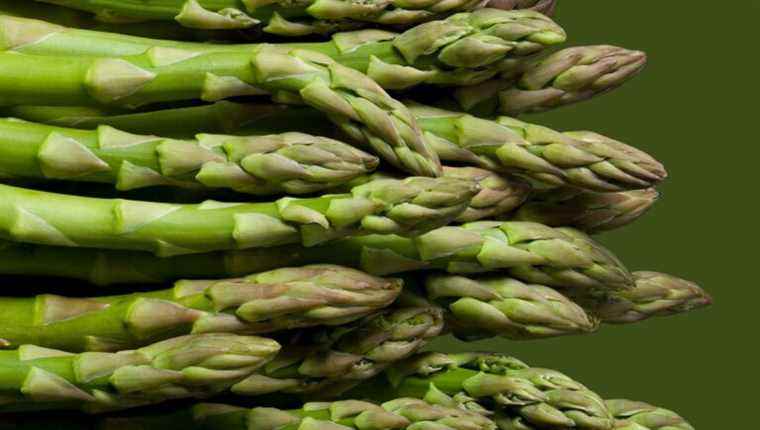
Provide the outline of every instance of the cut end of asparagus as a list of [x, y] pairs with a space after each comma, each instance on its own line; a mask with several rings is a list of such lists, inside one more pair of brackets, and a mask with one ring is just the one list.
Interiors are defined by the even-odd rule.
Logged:
[[462, 223], [477, 221], [483, 219], [492, 219], [512, 211], [523, 204], [527, 198], [531, 190], [530, 184], [516, 177], [508, 176], [491, 171], [474, 167], [444, 167], [444, 176], [454, 178], [473, 181], [480, 186], [480, 191], [473, 198], [467, 209], [457, 217], [456, 221]]

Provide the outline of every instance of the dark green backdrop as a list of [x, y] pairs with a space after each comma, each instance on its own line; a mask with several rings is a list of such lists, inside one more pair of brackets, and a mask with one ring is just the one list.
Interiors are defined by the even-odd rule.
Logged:
[[[649, 54], [649, 65], [642, 75], [619, 90], [594, 101], [527, 119], [563, 129], [590, 129], [610, 135], [650, 152], [665, 163], [671, 176], [660, 189], [664, 196], [648, 216], [629, 228], [602, 236], [602, 240], [616, 251], [632, 269], [649, 269], [669, 272], [698, 281], [714, 295], [716, 302], [711, 309], [681, 316], [659, 319], [628, 327], [607, 327], [596, 335], [526, 343], [495, 341], [477, 343], [478, 348], [510, 352], [529, 362], [546, 367], [556, 367], [581, 380], [608, 397], [621, 396], [652, 402], [678, 411], [691, 420], [697, 429], [760, 428], [756, 416], [758, 365], [756, 350], [760, 298], [758, 280], [758, 212], [760, 103], [760, 76], [757, 58], [760, 53], [760, 0], [707, 1], [699, 0], [561, 0], [557, 19], [568, 31], [571, 45], [607, 43], [644, 50]], [[472, 346], [446, 339], [436, 346], [465, 350]]]

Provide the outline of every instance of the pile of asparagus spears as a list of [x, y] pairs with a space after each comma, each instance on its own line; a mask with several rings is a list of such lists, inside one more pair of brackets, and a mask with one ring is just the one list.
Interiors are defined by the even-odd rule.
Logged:
[[677, 413], [644, 403], [605, 398], [568, 376], [497, 353], [446, 354], [422, 349], [435, 337], [449, 334], [465, 341], [496, 337], [515, 341], [594, 333], [601, 324], [626, 324], [697, 309], [711, 303], [709, 295], [694, 283], [663, 273], [630, 270], [589, 235], [622, 227], [641, 217], [659, 198], [655, 188], [668, 174], [655, 158], [623, 142], [589, 131], [556, 131], [517, 117], [577, 103], [617, 88], [643, 70], [646, 54], [610, 45], [562, 47], [568, 36], [551, 17], [556, 0], [364, 0], [53, 0], [1, 1], [0, 14], [0, 271], [7, 296], [0, 299], [0, 428], [279, 430], [568, 430], [693, 430]]

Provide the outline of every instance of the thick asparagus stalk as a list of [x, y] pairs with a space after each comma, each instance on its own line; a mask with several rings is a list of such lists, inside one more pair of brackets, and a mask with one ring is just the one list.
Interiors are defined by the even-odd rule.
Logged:
[[[440, 158], [448, 162], [473, 165], [489, 170], [519, 174], [555, 186], [568, 185], [578, 189], [607, 192], [648, 188], [662, 181], [667, 175], [663, 166], [649, 155], [635, 148], [592, 132], [561, 133], [548, 128], [507, 117], [501, 117], [494, 120], [482, 119], [466, 114], [410, 103], [410, 110]], [[178, 121], [191, 121], [210, 133], [255, 134], [280, 132], [289, 128], [296, 119], [302, 131], [318, 134], [330, 134], [322, 114], [310, 108], [294, 108], [285, 110], [271, 105], [248, 105], [223, 102], [208, 106], [166, 110], [142, 114], [108, 116], [109, 112], [79, 108], [31, 107], [9, 109], [5, 113], [34, 121], [84, 128], [95, 128], [99, 123], [117, 127], [131, 132], [144, 133], [154, 128], [169, 136], [180, 138], [185, 136], [186, 131], [176, 125]]]
[[[482, 82], [514, 67], [512, 60], [532, 55], [551, 45], [563, 42], [567, 36], [555, 22], [533, 11], [502, 11], [494, 9], [483, 9], [470, 13], [457, 14], [447, 19], [426, 23], [400, 34], [376, 30], [369, 30], [336, 34], [329, 42], [310, 43], [276, 44], [284, 52], [305, 49], [327, 55], [339, 63], [365, 73], [385, 88], [400, 89], [423, 83], [443, 85], [469, 85]], [[251, 53], [261, 48], [261, 44], [239, 44], [231, 45], [183, 42], [143, 38], [62, 27], [44, 22], [5, 16], [0, 16], [1, 49], [34, 55], [118, 57], [126, 56], [155, 58], [162, 53], [184, 53], [187, 58], [213, 53], [228, 53], [225, 57], [207, 57], [227, 59], [222, 75], [232, 75], [244, 80], [249, 79], [249, 62]], [[206, 91], [206, 98], [219, 98], [210, 96], [235, 95], [235, 90], [246, 95], [251, 91], [242, 85], [234, 86], [230, 84], [224, 94], [217, 91]], [[217, 80], [208, 84], [213, 90], [221, 84]], [[197, 62], [186, 66], [191, 69], [197, 66]]]
[[406, 238], [395, 235], [373, 235], [336, 240], [322, 246], [307, 247], [290, 246], [188, 255], [157, 259], [148, 253], [74, 248], [67, 249], [11, 243], [0, 244], [0, 273], [45, 276], [49, 275], [88, 280], [97, 284], [166, 282], [176, 279], [233, 277], [281, 267], [318, 263], [338, 264], [359, 269], [379, 276], [424, 269], [437, 269], [460, 274], [499, 271], [503, 270], [524, 281], [550, 286], [598, 289], [624, 289], [633, 287], [633, 281], [627, 270], [611, 253], [582, 234], [571, 229], [554, 229], [540, 224], [525, 222], [482, 222], [443, 227], [413, 238]]
[[346, 393], [347, 398], [365, 398], [381, 401], [401, 396], [425, 399], [437, 399], [434, 403], [444, 404], [448, 402], [461, 408], [482, 409], [519, 416], [529, 425], [545, 428], [612, 429], [614, 424], [613, 417], [599, 396], [571, 378], [553, 370], [533, 368], [511, 357], [493, 354], [450, 354], [424, 353], [412, 357], [390, 368], [380, 376]]
[[125, 295], [88, 298], [74, 298], [47, 294], [34, 297], [0, 298], [0, 338], [4, 344], [15, 347], [30, 344], [74, 352], [87, 351], [115, 351], [135, 348], [179, 335], [227, 332], [241, 334], [269, 333], [282, 330], [321, 325], [340, 325], [366, 316], [391, 304], [401, 291], [401, 281], [374, 277], [353, 269], [325, 264], [273, 270], [237, 279], [219, 280], [189, 280], [177, 282], [171, 289]]
[[403, 180], [381, 179], [353, 188], [350, 194], [338, 194], [306, 199], [283, 198], [273, 203], [232, 204], [210, 201], [195, 205], [156, 203], [115, 199], [97, 199], [42, 192], [0, 185], [0, 237], [21, 242], [71, 247], [90, 247], [150, 251], [161, 257], [229, 249], [241, 249], [299, 243], [308, 246], [354, 234], [385, 233], [416, 235], [447, 224], [463, 211], [477, 192], [475, 183], [451, 178], [435, 178], [411, 177]]
[[307, 341], [298, 341], [285, 347], [277, 357], [257, 372], [231, 387], [233, 393], [246, 396], [258, 396], [276, 393], [321, 399], [332, 398], [361, 382], [377, 375], [389, 366], [406, 358], [418, 351], [430, 340], [440, 334], [444, 325], [441, 309], [432, 307], [391, 309], [357, 322], [302, 335]]
[[279, 344], [271, 339], [224, 334], [205, 334], [174, 338], [139, 349], [114, 353], [88, 353], [76, 354], [28, 345], [21, 346], [17, 350], [0, 350], [0, 412], [60, 409], [79, 409], [89, 412], [97, 412], [127, 408], [181, 398], [203, 398], [222, 392], [251, 374], [272, 358], [279, 351]]
[[573, 334], [587, 333], [596, 330], [599, 321], [589, 315], [578, 305], [557, 290], [543, 285], [527, 284], [513, 278], [502, 276], [470, 277], [436, 274], [426, 276], [424, 283], [425, 289], [424, 296], [432, 302], [447, 309], [446, 319], [447, 329], [451, 330], [455, 336], [467, 340], [475, 340], [496, 336], [500, 336], [515, 340], [535, 339]]
[[654, 188], [621, 192], [601, 193], [585, 192], [568, 188], [562, 188], [532, 194], [528, 202], [519, 207], [517, 211], [508, 217], [512, 219], [537, 222], [552, 226], [571, 226], [590, 233], [595, 233], [619, 228], [629, 224], [636, 220], [646, 213], [658, 199], [659, 194]]
[[635, 286], [632, 290], [613, 292], [602, 295], [578, 298], [581, 304], [605, 323], [622, 324], [638, 322], [652, 317], [667, 316], [687, 312], [707, 306], [712, 303], [712, 297], [695, 283], [671, 275], [655, 272], [645, 271], [633, 272]]
[[38, 0], [91, 12], [101, 20], [114, 21], [172, 21], [189, 28], [232, 30], [259, 27], [265, 32], [285, 36], [302, 36], [310, 34], [327, 34], [347, 28], [355, 28], [374, 24], [398, 26], [409, 26], [454, 13], [482, 7], [483, 2], [476, 0], [441, 1], [437, 0], [419, 3], [399, 1], [358, 3], [344, 0], [308, 0], [301, 2], [290, 2], [282, 0], [126, 0]]
[[262, 195], [282, 193], [301, 194], [314, 192], [334, 187], [373, 170], [378, 164], [377, 158], [341, 142], [326, 138], [295, 132], [272, 135], [242, 137], [211, 134], [198, 134], [194, 140], [182, 140], [126, 133], [108, 126], [100, 126], [95, 132], [56, 127], [9, 119], [0, 119], [0, 170], [18, 177], [43, 178], [114, 183], [119, 191], [161, 185], [195, 188], [229, 188], [238, 192]]
[[645, 66], [647, 58], [645, 53], [607, 45], [568, 48], [538, 60], [529, 59], [516, 64], [498, 78], [473, 86], [457, 89], [454, 93], [454, 97], [461, 109], [487, 115], [497, 114], [516, 115], [543, 111], [583, 101], [604, 93], [614, 90], [638, 74]]
[[616, 427], [617, 430], [694, 430], [694, 428], [683, 418], [676, 413], [666, 409], [656, 407], [645, 403], [621, 399], [606, 400], [607, 406], [617, 420]]

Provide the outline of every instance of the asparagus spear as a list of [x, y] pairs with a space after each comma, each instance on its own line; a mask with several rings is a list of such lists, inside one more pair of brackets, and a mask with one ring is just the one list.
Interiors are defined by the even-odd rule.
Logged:
[[501, 336], [515, 340], [535, 339], [565, 335], [586, 333], [596, 330], [599, 321], [589, 315], [578, 305], [557, 290], [543, 285], [527, 284], [513, 278], [502, 276], [470, 277], [436, 274], [426, 276], [424, 283], [425, 289], [424, 296], [434, 303], [447, 309], [446, 320], [447, 328], [453, 332], [455, 336], [467, 340], [474, 340], [497, 336]]
[[[441, 159], [452, 163], [473, 165], [489, 170], [524, 175], [536, 181], [557, 186], [568, 185], [578, 189], [607, 192], [648, 188], [664, 180], [667, 174], [663, 166], [648, 154], [617, 141], [591, 132], [560, 133], [548, 128], [507, 117], [488, 120], [461, 113], [444, 110], [409, 102], [410, 110]], [[203, 131], [213, 133], [254, 134], [281, 132], [297, 121], [301, 130], [315, 134], [330, 134], [322, 114], [310, 108], [293, 108], [285, 110], [271, 105], [249, 105], [221, 102], [208, 106], [164, 110], [148, 113], [110, 116], [106, 111], [77, 108], [31, 107], [9, 109], [5, 113], [34, 121], [84, 128], [93, 128], [100, 124], [111, 125], [131, 132], [144, 133], [156, 128], [168, 136], [184, 138], [186, 131], [176, 126], [179, 121], [191, 121], [199, 126]]]
[[239, 192], [261, 195], [282, 193], [301, 194], [314, 192], [337, 186], [374, 169], [378, 163], [377, 158], [341, 142], [326, 138], [295, 132], [271, 135], [241, 137], [211, 134], [198, 134], [194, 140], [180, 140], [126, 133], [108, 126], [100, 126], [95, 132], [56, 127], [9, 119], [0, 119], [0, 170], [19, 177], [44, 178], [115, 183], [118, 190], [128, 190], [150, 186], [163, 185], [186, 187], [229, 188]]
[[612, 400], [607, 400], [606, 404], [617, 420], [616, 427], [617, 430], [694, 430], [694, 428], [683, 418], [673, 411], [656, 407], [645, 403], [621, 399], [614, 399]]
[[0, 185], [0, 237], [16, 241], [68, 247], [92, 247], [149, 251], [163, 257], [228, 249], [241, 249], [299, 243], [308, 246], [350, 235], [372, 233], [419, 234], [447, 224], [463, 211], [478, 190], [474, 183], [451, 178], [410, 177], [403, 180], [380, 179], [353, 188], [350, 194], [337, 194], [305, 199], [286, 197], [271, 203], [230, 204], [211, 201], [195, 205], [168, 204], [114, 199], [97, 199], [42, 192]]
[[498, 78], [473, 86], [457, 89], [454, 93], [454, 97], [459, 107], [465, 110], [487, 115], [497, 114], [516, 115], [543, 111], [583, 101], [613, 90], [640, 73], [646, 64], [647, 58], [645, 53], [608, 45], [599, 45], [568, 48], [538, 60], [529, 59], [518, 63]]
[[84, 351], [115, 351], [135, 348], [179, 335], [218, 332], [245, 334], [269, 333], [281, 330], [321, 325], [340, 325], [366, 316], [391, 304], [401, 291], [401, 280], [376, 278], [353, 269], [327, 265], [313, 265], [279, 269], [229, 280], [186, 280], [176, 282], [171, 289], [107, 297], [75, 298], [48, 294], [35, 297], [0, 298], [0, 340], [10, 346], [29, 344], [75, 352]]
[[273, 357], [279, 351], [279, 345], [271, 339], [224, 334], [205, 334], [174, 338], [139, 349], [112, 353], [89, 353], [75, 354], [29, 345], [20, 346], [17, 350], [0, 350], [0, 412], [60, 409], [79, 409], [89, 412], [123, 409], [181, 398], [202, 398], [222, 392], [254, 372]]
[[[353, 68], [368, 75], [385, 88], [400, 89], [423, 83], [445, 85], [469, 85], [484, 81], [513, 67], [512, 60], [532, 55], [551, 45], [561, 43], [567, 38], [562, 28], [546, 17], [533, 11], [502, 11], [494, 9], [483, 9], [470, 13], [456, 14], [444, 20], [428, 22], [400, 34], [377, 30], [367, 30], [335, 34], [329, 42], [276, 44], [282, 52], [306, 49], [327, 55], [342, 65]], [[223, 75], [232, 75], [244, 80], [250, 79], [249, 62], [251, 53], [261, 48], [261, 44], [221, 44], [193, 43], [143, 38], [63, 27], [40, 21], [4, 16], [0, 16], [1, 49], [32, 55], [119, 57], [125, 56], [157, 58], [163, 53], [182, 54], [186, 57], [223, 58], [227, 60]], [[234, 95], [236, 90], [247, 96], [246, 87], [240, 84], [236, 87], [230, 84], [226, 94], [215, 91], [204, 92], [205, 98], [217, 98], [211, 96]], [[228, 54], [224, 57], [203, 55], [211, 53]], [[224, 84], [217, 79], [207, 84]], [[186, 66], [195, 70], [197, 62]], [[205, 78], [201, 75], [198, 82], [203, 82]]]
[[504, 270], [521, 280], [551, 286], [599, 289], [623, 289], [632, 287], [632, 280], [626, 269], [611, 253], [581, 234], [574, 236], [572, 229], [556, 229], [530, 222], [482, 222], [443, 227], [413, 238], [406, 238], [394, 235], [373, 235], [336, 240], [322, 246], [307, 247], [290, 246], [188, 255], [157, 259], [149, 253], [52, 247], [0, 242], [0, 274], [55, 276], [87, 280], [100, 285], [119, 283], [154, 283], [186, 278], [214, 278], [239, 276], [280, 267], [319, 263], [337, 264], [356, 268], [379, 276], [424, 269], [437, 269], [463, 274]]
[[292, 396], [322, 399], [331, 398], [364, 381], [375, 376], [391, 365], [408, 357], [419, 350], [430, 340], [440, 334], [443, 328], [443, 316], [438, 307], [388, 309], [377, 315], [347, 325], [323, 329], [315, 333], [308, 333], [301, 335], [308, 340], [287, 345], [277, 357], [255, 373], [231, 387], [232, 393], [245, 396], [258, 396], [281, 393]]
[[515, 177], [502, 175], [491, 171], [474, 167], [452, 167], [444, 166], [443, 173], [444, 177], [458, 178], [464, 180], [471, 180], [479, 185], [480, 191], [472, 199], [469, 206], [457, 217], [456, 222], [465, 223], [488, 219], [494, 219], [499, 216], [508, 213], [521, 206], [529, 196], [531, 188], [527, 182]]
[[614, 292], [577, 298], [589, 311], [606, 323], [623, 324], [638, 322], [652, 317], [667, 316], [687, 312], [707, 306], [712, 303], [712, 297], [695, 283], [667, 274], [648, 271], [633, 272], [635, 286], [632, 290]]
[[365, 398], [380, 401], [401, 396], [420, 398], [439, 404], [449, 403], [461, 408], [479, 410], [487, 410], [518, 416], [530, 425], [542, 428], [613, 429], [614, 419], [600, 397], [579, 383], [556, 371], [531, 367], [511, 357], [494, 354], [451, 354], [423, 353], [412, 357], [392, 367], [378, 377], [345, 394], [346, 398]]
[[389, 2], [359, 3], [342, 0], [309, 0], [301, 2], [290, 2], [281, 0], [106, 0], [38, 0], [44, 2], [57, 4], [93, 13], [101, 20], [116, 21], [173, 21], [190, 28], [232, 30], [259, 27], [265, 32], [283, 36], [302, 36], [310, 34], [328, 34], [342, 29], [362, 27], [372, 24], [378, 25], [409, 26], [456, 12], [470, 10], [481, 6], [483, 2], [476, 0], [460, 0], [449, 2], [435, 0], [419, 3], [411, 3], [398, 0]]
[[554, 14], [558, 0], [491, 0], [487, 3], [487, 7], [505, 10], [522, 9], [528, 9], [535, 10], [545, 15], [550, 16]]
[[513, 214], [509, 218], [519, 220], [539, 222], [551, 226], [571, 226], [590, 233], [595, 233], [619, 228], [636, 220], [646, 213], [657, 200], [660, 194], [653, 188], [620, 192], [604, 193], [583, 192], [568, 188], [562, 188], [532, 194], [528, 202], [524, 204]]

